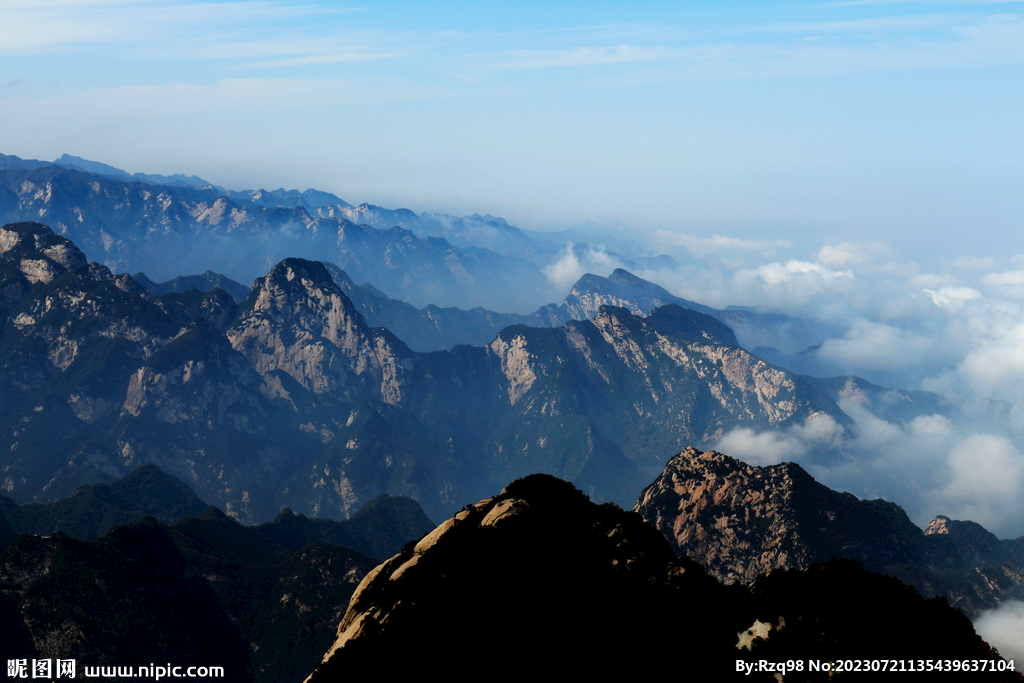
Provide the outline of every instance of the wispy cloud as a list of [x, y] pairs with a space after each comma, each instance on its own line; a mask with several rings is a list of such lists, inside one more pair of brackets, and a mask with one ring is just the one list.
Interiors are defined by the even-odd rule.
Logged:
[[402, 57], [410, 54], [405, 52], [378, 53], [357, 51], [343, 53], [312, 55], [283, 59], [254, 62], [240, 65], [236, 68], [250, 69], [259, 68], [271, 68], [329, 64], [355, 62]]
[[510, 60], [496, 64], [497, 68], [536, 68], [573, 67], [668, 59], [677, 55], [677, 51], [667, 46], [653, 46], [649, 47], [623, 44], [609, 47], [581, 47], [569, 50], [557, 51], [527, 50], [515, 50], [508, 53]]
[[17, 0], [0, 5], [0, 50], [20, 50], [103, 43], [129, 44], [162, 43], [183, 40], [202, 42], [217, 34], [222, 39], [259, 28], [278, 31], [291, 24], [305, 21], [308, 28], [316, 27], [307, 20], [316, 17], [345, 14], [357, 8], [324, 7], [313, 4], [300, 5], [268, 0], [242, 0], [226, 2], [173, 2], [166, 0], [143, 2], [136, 0], [45, 0], [39, 3]]
[[783, 239], [765, 240], [754, 240], [738, 238], [725, 235], [714, 235], [710, 237], [704, 237], [692, 234], [669, 231], [657, 231], [652, 236], [653, 241], [664, 246], [684, 247], [694, 252], [705, 253], [712, 251], [727, 250], [755, 251], [771, 253], [780, 248], [789, 248], [793, 246], [792, 242]]

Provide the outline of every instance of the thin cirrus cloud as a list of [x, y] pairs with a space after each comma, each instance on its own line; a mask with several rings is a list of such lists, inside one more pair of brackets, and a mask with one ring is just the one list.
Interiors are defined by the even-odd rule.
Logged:
[[497, 69], [575, 67], [668, 59], [677, 55], [677, 51], [667, 46], [656, 46], [648, 47], [623, 44], [609, 47], [581, 47], [569, 50], [555, 51], [533, 50], [516, 50], [508, 53], [510, 59], [497, 64]]
[[314, 55], [274, 60], [267, 60], [239, 65], [235, 68], [243, 69], [291, 67], [355, 62], [403, 57], [411, 54], [407, 52], [396, 52], [376, 53], [364, 51], [353, 51], [340, 53]]
[[314, 17], [322, 20], [323, 15], [337, 15], [356, 11], [360, 8], [321, 7], [313, 4], [297, 5], [269, 1], [199, 2], [140, 2], [136, 0], [46, 0], [42, 2], [14, 1], [4, 3], [0, 11], [0, 50], [12, 50], [56, 48], [63, 46], [112, 43], [139, 44], [148, 42], [171, 43], [181, 40], [200, 43], [223, 36], [263, 29], [280, 31], [283, 25], [304, 26]]
[[726, 250], [755, 251], [773, 253], [778, 249], [793, 248], [793, 242], [784, 239], [762, 240], [752, 240], [717, 234], [710, 237], [704, 237], [693, 234], [662, 230], [654, 233], [651, 238], [654, 243], [664, 247], [684, 247], [694, 253], [703, 253]]

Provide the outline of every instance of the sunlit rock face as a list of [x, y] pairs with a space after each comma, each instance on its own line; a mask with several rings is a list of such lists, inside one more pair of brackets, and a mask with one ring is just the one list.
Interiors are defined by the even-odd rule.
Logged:
[[895, 503], [882, 500], [864, 500], [826, 488], [793, 462], [766, 467], [752, 467], [721, 453], [689, 447], [670, 459], [662, 474], [642, 492], [634, 509], [666, 537], [677, 553], [695, 559], [713, 575], [728, 583], [749, 583], [778, 570], [807, 568], [813, 563], [840, 557], [856, 559], [870, 570], [896, 576], [928, 596], [940, 596], [970, 615], [995, 606], [1024, 585], [1024, 540], [1001, 541], [976, 523], [951, 520], [940, 515], [922, 532]]
[[661, 476], [643, 491], [634, 509], [664, 534], [678, 553], [694, 558], [721, 580], [747, 582], [777, 569], [806, 568], [809, 564], [836, 556], [848, 556], [875, 567], [907, 561], [922, 551], [920, 531], [897, 505], [883, 501], [861, 501], [851, 494], [837, 493], [814, 481], [798, 464], [786, 463], [768, 467], [753, 467], [717, 452], [687, 448], [670, 460]]
[[228, 338], [234, 348], [242, 353], [258, 373], [265, 374], [277, 370], [285, 372], [307, 389], [316, 393], [329, 393], [348, 400], [367, 397], [378, 397], [382, 374], [381, 364], [364, 321], [321, 264], [297, 259], [287, 259], [272, 269], [266, 277], [258, 280], [243, 307], [241, 319], [228, 332]]

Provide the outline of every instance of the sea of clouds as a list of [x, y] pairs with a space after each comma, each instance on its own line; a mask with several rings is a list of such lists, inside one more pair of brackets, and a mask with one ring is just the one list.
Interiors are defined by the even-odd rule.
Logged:
[[738, 305], [786, 313], [813, 322], [821, 341], [814, 350], [780, 349], [776, 362], [818, 377], [854, 375], [884, 387], [930, 391], [942, 396], [948, 404], [942, 414], [923, 413], [901, 421], [885, 421], [870, 403], [879, 398], [853, 394], [839, 403], [854, 422], [849, 431], [824, 416], [780, 431], [733, 430], [723, 435], [717, 449], [752, 464], [763, 465], [789, 460], [801, 463], [823, 484], [866, 498], [884, 498], [901, 504], [915, 523], [924, 526], [938, 514], [975, 521], [1003, 538], [1024, 535], [1024, 377], [1024, 255], [968, 257], [924, 263], [905, 258], [884, 244], [843, 242], [802, 247], [783, 240], [748, 240], [719, 236], [709, 238], [661, 231], [648, 237], [646, 254], [669, 253], [679, 266], [655, 270], [629, 267], [630, 254], [621, 255], [599, 246], [567, 248], [545, 271], [552, 283], [565, 289], [586, 271], [606, 276], [614, 267], [625, 267], [681, 297], [715, 307]]

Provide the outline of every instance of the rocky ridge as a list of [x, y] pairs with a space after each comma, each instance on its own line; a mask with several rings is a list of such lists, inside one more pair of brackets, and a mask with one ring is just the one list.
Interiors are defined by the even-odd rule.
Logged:
[[723, 454], [689, 447], [670, 459], [662, 475], [643, 491], [634, 509], [664, 534], [677, 553], [695, 560], [722, 581], [748, 583], [780, 569], [805, 569], [812, 564], [840, 556], [857, 560], [870, 570], [895, 576], [929, 596], [942, 596], [971, 616], [998, 605], [1004, 597], [1024, 585], [1024, 539], [1001, 541], [975, 523], [936, 518], [923, 533], [896, 504], [881, 500], [860, 500], [851, 494], [834, 491], [817, 482], [798, 465], [789, 462], [767, 467], [752, 467]]
[[[939, 600], [925, 600], [894, 578], [873, 575], [847, 559], [776, 573], [749, 588], [741, 585], [725, 586], [688, 559], [675, 557], [664, 539], [637, 516], [610, 505], [596, 506], [565, 482], [545, 475], [532, 475], [509, 485], [498, 495], [465, 508], [418, 541], [368, 573], [354, 593], [334, 641], [307, 682], [314, 683], [373, 672], [395, 651], [412, 661], [435, 661], [453, 675], [467, 675], [500, 661], [499, 679], [512, 680], [536, 670], [538, 663], [551, 673], [635, 677], [646, 665], [634, 653], [671, 651], [684, 661], [700, 660], [700, 668], [721, 679], [778, 680], [771, 672], [737, 672], [736, 661], [806, 659], [809, 648], [823, 661], [835, 660], [854, 648], [865, 657], [909, 658], [958, 656], [989, 659], [998, 656], [975, 634], [968, 619]], [[804, 671], [786, 674], [787, 680], [825, 681], [829, 673]], [[1005, 680], [1019, 680], [1019, 674], [1005, 673]]]

